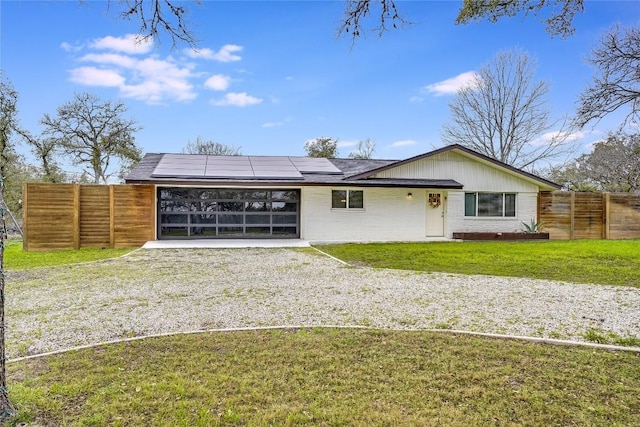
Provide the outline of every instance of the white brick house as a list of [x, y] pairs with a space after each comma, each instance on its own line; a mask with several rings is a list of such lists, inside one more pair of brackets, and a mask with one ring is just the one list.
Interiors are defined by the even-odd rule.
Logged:
[[247, 156], [210, 156], [163, 154], [148, 154], [126, 179], [127, 183], [155, 184], [157, 191], [156, 239], [223, 238], [297, 238], [313, 242], [425, 241], [452, 237], [454, 232], [513, 232], [522, 230], [522, 222], [536, 221], [538, 192], [558, 189], [556, 184], [489, 158], [460, 145], [453, 145], [404, 160], [313, 159], [301, 157]]

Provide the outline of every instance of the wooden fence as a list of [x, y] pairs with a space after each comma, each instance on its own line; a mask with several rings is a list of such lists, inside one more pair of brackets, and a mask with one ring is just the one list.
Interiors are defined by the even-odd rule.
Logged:
[[[114, 248], [139, 246], [155, 238], [155, 190], [153, 185], [91, 185], [28, 183], [23, 185], [23, 248], [30, 251], [79, 248], [86, 247], [109, 247]], [[543, 231], [550, 232], [550, 239], [613, 239], [640, 238], [640, 194], [620, 193], [581, 193], [556, 191], [552, 192], [540, 192], [538, 200], [538, 221], [544, 223]]]
[[139, 246], [147, 241], [155, 239], [155, 202], [154, 185], [93, 185], [26, 183], [23, 187], [23, 249], [29, 251], [64, 249], [76, 249], [84, 247], [107, 247], [114, 248]]
[[557, 192], [540, 192], [538, 202], [538, 221], [544, 223], [543, 230], [550, 233], [550, 239], [617, 239], [640, 238], [640, 194], [626, 193], [588, 193], [555, 191]]

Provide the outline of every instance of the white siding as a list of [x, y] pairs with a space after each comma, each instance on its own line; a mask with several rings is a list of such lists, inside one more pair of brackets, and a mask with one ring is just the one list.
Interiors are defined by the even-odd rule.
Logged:
[[[340, 187], [302, 187], [301, 220], [301, 238], [313, 242], [359, 242], [382, 241], [428, 241], [426, 234], [426, 197], [428, 193], [439, 190], [431, 190], [404, 188], [369, 188], [347, 187], [351, 189], [360, 189], [364, 191], [365, 210], [331, 209], [331, 189], [344, 189]], [[454, 232], [507, 232], [522, 231], [522, 222], [527, 222], [536, 217], [537, 207], [537, 193], [518, 193], [516, 200], [516, 218], [481, 218], [464, 216], [464, 191], [442, 191], [444, 198], [444, 238], [452, 238]], [[410, 191], [413, 197], [410, 201], [406, 196]]]
[[[364, 191], [364, 210], [331, 209], [331, 191], [335, 189], [345, 189], [340, 187], [302, 187], [301, 224], [301, 238], [315, 242], [332, 242], [399, 241], [418, 241], [425, 240], [425, 197], [426, 191], [406, 188], [369, 188], [347, 187]], [[407, 195], [410, 191], [413, 195], [412, 199], [407, 201]]]
[[465, 191], [510, 192], [538, 192], [538, 186], [531, 182], [499, 168], [448, 150], [440, 154], [396, 167], [376, 174], [376, 178], [438, 179], [452, 179], [462, 184]]
[[451, 238], [453, 232], [513, 232], [522, 231], [523, 227], [522, 222], [529, 223], [533, 217], [535, 221], [537, 214], [537, 193], [517, 193], [516, 198], [516, 217], [502, 218], [464, 217], [464, 191], [456, 191], [454, 192], [449, 192], [448, 199], [447, 226], [446, 235]]

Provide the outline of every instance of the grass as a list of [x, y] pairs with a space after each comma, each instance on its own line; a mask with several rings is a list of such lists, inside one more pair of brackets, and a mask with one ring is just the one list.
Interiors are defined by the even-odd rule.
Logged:
[[22, 250], [22, 241], [10, 240], [5, 242], [4, 264], [6, 270], [24, 270], [32, 268], [44, 267], [86, 262], [94, 261], [118, 257], [132, 251], [132, 248], [119, 249], [99, 248], [84, 248], [77, 250], [66, 250], [39, 252], [26, 252]]
[[499, 425], [640, 425], [640, 361], [637, 353], [501, 340], [443, 333], [320, 329], [313, 329], [208, 333], [157, 338], [99, 347], [8, 364], [9, 393], [20, 414], [11, 424], [78, 426], [130, 426], [309, 425], [338, 426], [445, 425], [450, 426]]
[[581, 283], [591, 283], [640, 287], [640, 240], [574, 240], [570, 241], [504, 242], [462, 242], [397, 243], [346, 244], [338, 245], [318, 245], [317, 248], [347, 262], [381, 268], [403, 269], [422, 271], [521, 277], [525, 277]]

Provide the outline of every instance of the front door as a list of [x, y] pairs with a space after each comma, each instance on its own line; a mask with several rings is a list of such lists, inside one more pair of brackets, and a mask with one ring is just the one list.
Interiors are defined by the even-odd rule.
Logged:
[[439, 237], [444, 236], [444, 207], [445, 197], [444, 193], [440, 192], [427, 191], [426, 206], [426, 237]]

